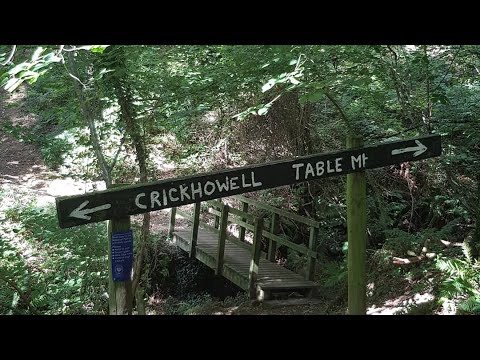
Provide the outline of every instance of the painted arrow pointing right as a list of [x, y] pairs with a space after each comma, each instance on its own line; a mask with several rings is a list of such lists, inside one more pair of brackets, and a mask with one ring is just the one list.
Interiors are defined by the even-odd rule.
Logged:
[[401, 149], [398, 149], [392, 150], [391, 155], [396, 155], [408, 152], [414, 152], [413, 157], [416, 157], [424, 153], [427, 149], [428, 148], [419, 141], [420, 140], [414, 140], [417, 145], [416, 147], [409, 147]]
[[105, 210], [111, 208], [111, 204], [107, 204], [99, 206], [89, 209], [84, 209], [84, 208], [89, 202], [90, 201], [86, 200], [70, 213], [70, 217], [73, 217], [86, 220], [90, 220], [92, 216], [86, 215], [88, 214], [103, 210]]

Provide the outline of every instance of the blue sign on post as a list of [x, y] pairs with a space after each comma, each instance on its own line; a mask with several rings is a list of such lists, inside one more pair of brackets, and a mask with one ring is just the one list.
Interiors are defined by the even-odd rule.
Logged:
[[130, 231], [113, 233], [111, 240], [112, 266], [112, 275], [113, 281], [127, 281], [131, 280], [131, 275], [133, 259], [133, 232], [131, 229]]

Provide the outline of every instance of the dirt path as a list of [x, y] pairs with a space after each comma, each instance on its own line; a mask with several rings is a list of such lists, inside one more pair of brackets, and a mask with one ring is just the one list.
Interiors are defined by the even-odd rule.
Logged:
[[[25, 182], [34, 177], [38, 179], [42, 178], [42, 173], [47, 170], [39, 154], [39, 150], [34, 145], [19, 141], [12, 136], [8, 134], [0, 132], [0, 185], [11, 184], [17, 186], [24, 186]], [[15, 126], [20, 126], [26, 128], [30, 128], [34, 126], [36, 122], [36, 118], [30, 114], [23, 114], [20, 106], [26, 94], [20, 90], [18, 92], [10, 95], [4, 92], [0, 93], [0, 124], [9, 123]]]
[[[56, 196], [81, 194], [92, 189], [93, 185], [102, 186], [97, 183], [74, 180], [61, 175], [48, 169], [41, 157], [40, 150], [36, 145], [19, 140], [11, 135], [0, 130], [0, 191], [7, 193], [7, 198], [14, 196], [18, 198], [22, 196], [33, 197], [39, 205], [52, 204]], [[22, 87], [11, 95], [0, 89], [0, 125], [7, 123], [30, 130], [34, 128], [38, 121], [37, 116], [24, 110], [24, 103], [26, 96], [26, 90]]]

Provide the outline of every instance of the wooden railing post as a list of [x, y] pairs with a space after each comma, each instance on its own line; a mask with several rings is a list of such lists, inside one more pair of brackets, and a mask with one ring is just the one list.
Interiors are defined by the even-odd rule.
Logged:
[[[275, 262], [276, 258], [276, 251], [277, 245], [275, 241], [269, 238], [269, 242], [267, 258], [270, 262]], [[270, 230], [271, 233], [275, 235], [278, 231], [279, 223], [279, 216], [277, 213], [273, 213], [272, 216], [272, 220]]]
[[[219, 229], [220, 223], [220, 218], [219, 216], [215, 214], [214, 217], [214, 227], [215, 229]], [[213, 207], [216, 211], [217, 210], [221, 211], [223, 209], [219, 208], [217, 209], [214, 205]]]
[[168, 235], [171, 239], [173, 235], [173, 233], [175, 230], [176, 216], [176, 212], [177, 208], [176, 207], [172, 207], [170, 213], [170, 220], [168, 232]]
[[[241, 226], [239, 232], [239, 240], [243, 242], [245, 239], [245, 233], [246, 229], [245, 228]], [[241, 211], [245, 213], [249, 212], [248, 211], [248, 203], [244, 202], [242, 202], [242, 207]], [[246, 222], [247, 222], [247, 219], [245, 218], [241, 218], [241, 221]]]
[[215, 270], [215, 275], [222, 275], [223, 270], [224, 258], [225, 245], [227, 234], [228, 217], [229, 209], [228, 205], [224, 204], [221, 210], [220, 224], [218, 241], [217, 256], [217, 262]]
[[256, 218], [254, 224], [254, 232], [252, 252], [252, 256], [250, 264], [249, 275], [249, 295], [251, 300], [256, 299], [257, 296], [256, 285], [258, 277], [260, 257], [261, 251], [261, 243], [263, 228], [263, 218]]
[[[308, 257], [307, 270], [306, 279], [312, 281], [314, 280], [315, 270], [316, 261], [316, 257], [310, 256]], [[317, 242], [318, 228], [312, 227], [310, 227], [309, 246], [310, 250], [315, 252], [316, 254], [317, 248]]]
[[199, 225], [200, 207], [201, 203], [197, 202], [194, 206], [194, 211], [192, 229], [191, 237], [190, 252], [190, 257], [195, 257], [196, 255], [196, 248], [198, 233]]

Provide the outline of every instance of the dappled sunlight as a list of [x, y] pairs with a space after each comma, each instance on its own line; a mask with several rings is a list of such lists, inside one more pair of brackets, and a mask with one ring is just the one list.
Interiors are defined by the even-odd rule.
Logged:
[[430, 293], [427, 292], [423, 293], [417, 293], [413, 295], [402, 295], [398, 297], [386, 300], [383, 304], [379, 305], [374, 305], [370, 306], [367, 310], [367, 315], [389, 315], [408, 314], [410, 309], [425, 305], [432, 302], [436, 300], [434, 296]]
[[[192, 45], [172, 46], [76, 45], [0, 46], [0, 314], [91, 314], [124, 313], [123, 305], [132, 298], [116, 291], [125, 284], [109, 283], [109, 275], [119, 267], [106, 254], [117, 255], [117, 249], [108, 243], [127, 228], [133, 229], [133, 246], [120, 252], [135, 256], [133, 276], [134, 314], [347, 314], [347, 307], [354, 313], [373, 315], [480, 314], [479, 226], [478, 195], [480, 191], [479, 153], [479, 45]], [[136, 185], [106, 191], [106, 184]], [[175, 206], [177, 217], [172, 220], [170, 206]], [[285, 302], [296, 305], [286, 310]], [[267, 307], [279, 304], [279, 311]]]
[[[19, 202], [6, 206], [1, 197], [0, 222], [0, 252], [2, 256], [2, 275], [14, 279], [14, 284], [23, 290], [16, 292], [21, 295], [24, 291], [32, 294], [28, 304], [31, 312], [36, 313], [40, 310], [47, 314], [105, 313], [106, 299], [103, 295], [106, 291], [107, 265], [107, 244], [102, 235], [106, 231], [104, 223], [65, 231], [58, 228], [54, 205], [41, 206], [32, 199], [25, 199], [23, 204]], [[16, 297], [11, 287], [2, 289], [2, 295]], [[21, 307], [16, 312], [21, 313]]]

